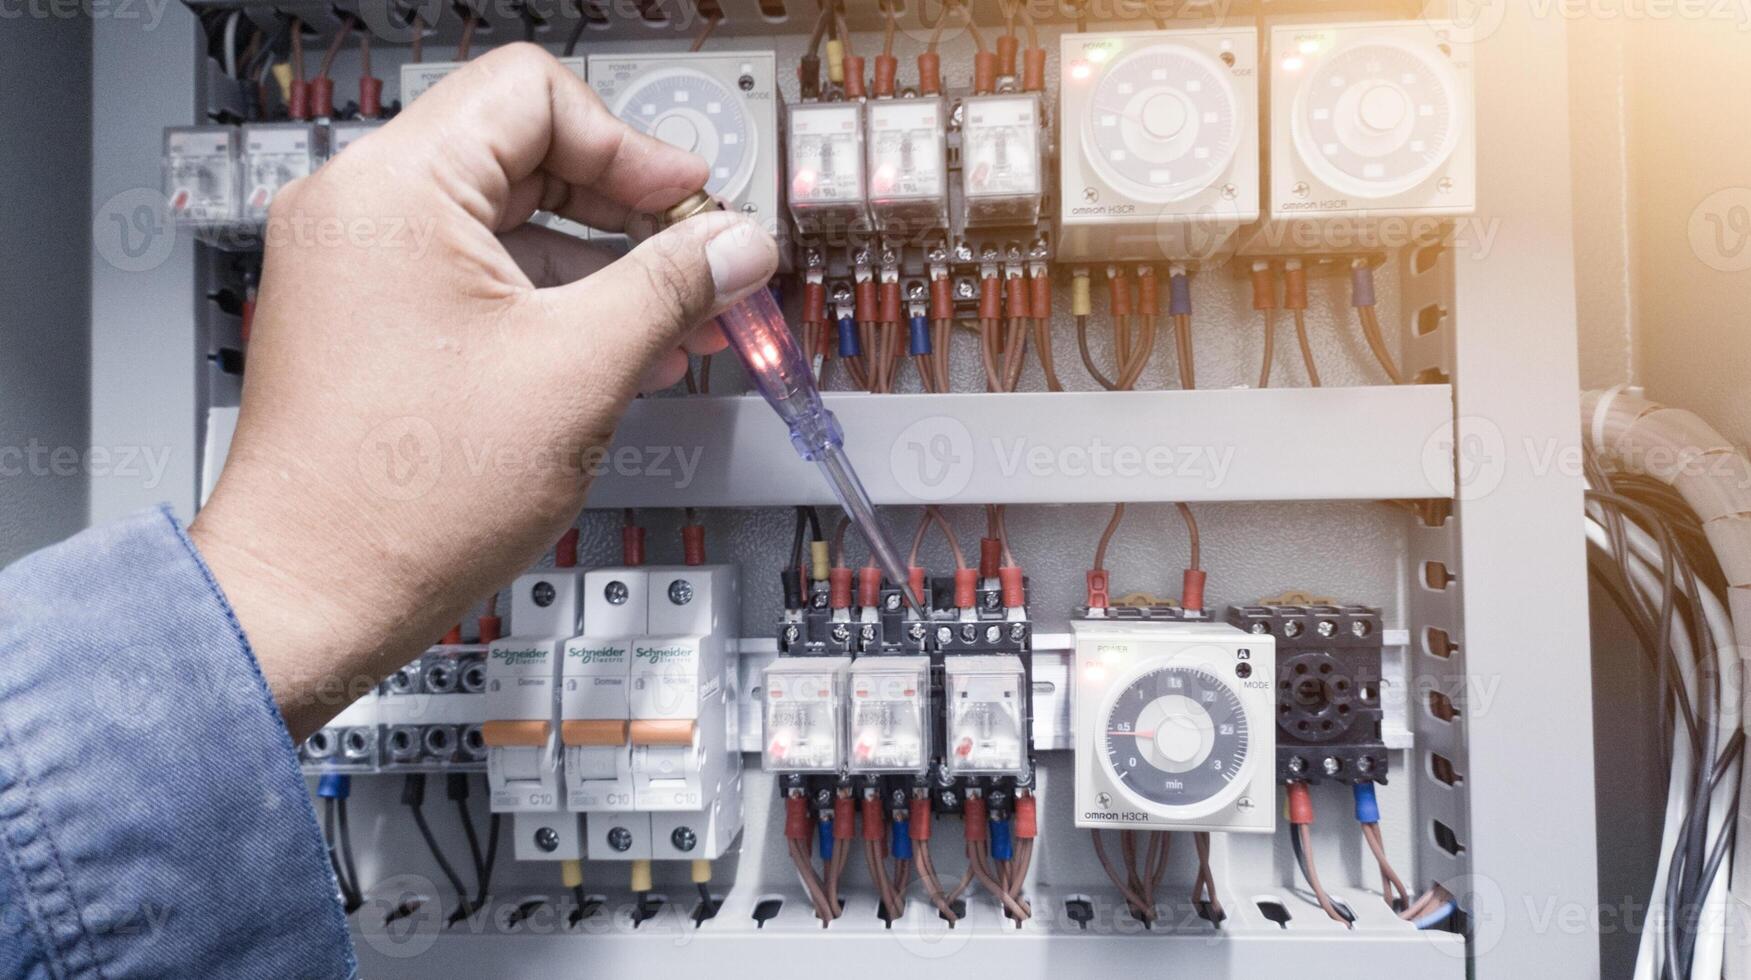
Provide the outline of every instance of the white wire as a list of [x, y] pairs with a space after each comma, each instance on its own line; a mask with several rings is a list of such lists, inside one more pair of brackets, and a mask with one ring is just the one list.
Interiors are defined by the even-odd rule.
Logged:
[[[1694, 774], [1688, 739], [1676, 730], [1659, 861], [1637, 957], [1635, 980], [1653, 980], [1657, 963], [1665, 959], [1664, 930], [1658, 926], [1669, 913], [1664, 904], [1668, 869], [1680, 826], [1688, 815], [1684, 802]], [[1729, 876], [1718, 872], [1704, 898], [1690, 972], [1693, 977], [1719, 977], [1724, 955]], [[1738, 685], [1726, 683], [1737, 667], [1732, 626], [1717, 598], [1708, 589], [1700, 589], [1702, 606], [1716, 649], [1721, 681], [1716, 687], [1717, 702], [1736, 715]], [[1652, 604], [1660, 603], [1664, 585], [1655, 568], [1662, 564], [1661, 549], [1651, 536], [1628, 520], [1622, 522], [1630, 550], [1631, 585]], [[1706, 854], [1722, 834], [1730, 832], [1725, 815], [1737, 788], [1741, 764], [1736, 762], [1710, 799], [1709, 819], [1704, 836]], [[1694, 705], [1699, 703], [1693, 649], [1687, 623], [1676, 622], [1671, 641], [1681, 684]], [[1710, 715], [1707, 741], [1711, 759], [1718, 759], [1737, 724], [1721, 724], [1725, 712], [1718, 710]], [[1585, 527], [1588, 539], [1613, 556], [1611, 537], [1598, 519], [1588, 518]], [[1588, 509], [1597, 515], [1597, 506]]]
[[233, 78], [237, 78], [237, 49], [236, 45], [237, 33], [242, 11], [234, 9], [227, 19], [224, 34], [224, 65], [227, 76]]

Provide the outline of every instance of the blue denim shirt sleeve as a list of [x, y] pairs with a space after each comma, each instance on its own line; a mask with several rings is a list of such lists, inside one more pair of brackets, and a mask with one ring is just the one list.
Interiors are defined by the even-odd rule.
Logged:
[[324, 847], [292, 744], [242, 630], [196, 549], [169, 512], [151, 512], [77, 536], [0, 570], [0, 975], [8, 977], [215, 977], [342, 978], [356, 975], [355, 959]]

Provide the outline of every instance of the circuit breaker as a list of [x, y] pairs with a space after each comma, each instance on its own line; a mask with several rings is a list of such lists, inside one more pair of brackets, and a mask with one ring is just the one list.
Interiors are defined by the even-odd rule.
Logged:
[[948, 178], [946, 158], [946, 110], [943, 98], [928, 96], [918, 98], [873, 100], [866, 105], [870, 212], [877, 230], [898, 237], [913, 236], [926, 231], [949, 227]]
[[1404, 21], [1337, 25], [1278, 25], [1271, 30], [1270, 214], [1273, 218], [1408, 215], [1464, 215], [1476, 206], [1476, 151], [1471, 46], [1468, 32], [1456, 24]]
[[238, 128], [224, 126], [173, 127], [164, 131], [163, 166], [163, 187], [170, 216], [179, 224], [191, 226], [218, 226], [237, 221], [241, 213], [241, 140]]
[[1275, 828], [1274, 709], [1274, 639], [1218, 624], [1083, 620], [1074, 622], [1073, 717], [1077, 827], [1270, 832]]
[[497, 812], [552, 812], [563, 808], [560, 781], [560, 743], [557, 723], [559, 678], [566, 640], [579, 633], [581, 573], [570, 569], [554, 569], [519, 577], [511, 588], [513, 636], [496, 640], [489, 646], [486, 664], [486, 720], [481, 727], [486, 748], [492, 809]]
[[1067, 258], [1147, 261], [1200, 259], [1217, 255], [1243, 225], [1259, 216], [1258, 33], [1248, 28], [1235, 29], [1066, 34], [1061, 40], [1062, 133], [1059, 204], [1061, 253]]
[[710, 169], [705, 189], [732, 209], [747, 214], [776, 235], [783, 230], [779, 197], [778, 100], [775, 53], [768, 51], [704, 52], [652, 55], [593, 55], [587, 59], [587, 79], [613, 112], [633, 128], [702, 157]]
[[866, 226], [869, 220], [865, 184], [863, 104], [859, 102], [803, 103], [788, 107], [788, 139], [789, 207], [799, 231], [806, 235], [839, 236]]
[[327, 126], [294, 122], [245, 125], [242, 129], [242, 156], [243, 192], [241, 216], [245, 221], [259, 223], [267, 218], [270, 206], [280, 189], [293, 181], [311, 175], [327, 158]]
[[1037, 93], [969, 97], [962, 102], [961, 163], [963, 221], [966, 227], [1033, 227], [1039, 221], [1044, 193], [1042, 131], [1042, 107]]
[[637, 568], [594, 569], [584, 575], [584, 634], [567, 641], [561, 676], [561, 727], [568, 808], [580, 811], [633, 811], [632, 752], [629, 736], [632, 648], [646, 633], [648, 618], [648, 572]]

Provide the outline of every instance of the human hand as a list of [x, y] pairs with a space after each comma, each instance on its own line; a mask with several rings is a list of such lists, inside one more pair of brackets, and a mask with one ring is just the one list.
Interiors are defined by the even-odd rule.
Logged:
[[537, 207], [608, 231], [677, 203], [707, 181], [704, 161], [629, 129], [573, 74], [534, 45], [511, 45], [479, 57], [310, 177], [285, 187], [275, 199], [238, 423], [225, 470], [189, 532], [238, 615], [294, 738], [303, 738], [344, 706], [334, 682], [380, 677], [414, 658], [472, 605], [530, 565], [573, 522], [585, 499], [590, 454], [606, 446], [627, 403], [640, 389], [672, 385], [686, 368], [686, 351], [709, 354], [725, 344], [707, 317], [765, 284], [778, 263], [775, 242], [751, 221], [728, 213], [696, 217], [661, 232], [601, 270], [580, 242], [523, 224]]

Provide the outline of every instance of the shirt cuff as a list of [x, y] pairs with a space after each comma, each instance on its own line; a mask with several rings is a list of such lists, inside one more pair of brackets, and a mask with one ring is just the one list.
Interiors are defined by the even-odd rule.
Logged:
[[236, 618], [193, 544], [166, 509], [82, 533], [0, 570], [0, 863], [33, 937], [61, 976], [349, 977], [357, 974], [354, 954], [296, 752]]

